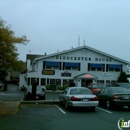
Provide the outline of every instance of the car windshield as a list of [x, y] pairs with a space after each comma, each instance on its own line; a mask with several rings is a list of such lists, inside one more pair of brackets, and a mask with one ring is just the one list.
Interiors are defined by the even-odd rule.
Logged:
[[92, 94], [91, 90], [84, 88], [73, 88], [75, 89], [71, 89], [70, 92], [71, 95], [76, 94], [76, 95], [79, 94]]
[[130, 91], [128, 89], [124, 88], [117, 87], [119, 88], [111, 88], [112, 92], [115, 93], [130, 93]]
[[104, 88], [104, 85], [102, 84], [94, 84], [93, 83], [92, 88]]

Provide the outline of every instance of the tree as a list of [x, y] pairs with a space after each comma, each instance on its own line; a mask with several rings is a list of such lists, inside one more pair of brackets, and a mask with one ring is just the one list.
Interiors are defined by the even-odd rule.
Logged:
[[24, 68], [25, 70], [25, 64], [21, 61], [18, 59], [18, 55], [19, 55], [17, 51], [18, 51], [16, 46], [15, 45], [17, 44], [21, 44], [26, 45], [29, 41], [25, 35], [20, 37], [16, 37], [14, 32], [15, 31], [11, 30], [11, 26], [6, 24], [6, 22], [2, 19], [0, 17], [0, 71], [5, 74], [6, 73], [2, 71], [7, 71], [9, 69], [21, 70], [21, 72]]
[[117, 82], [124, 83], [124, 82], [127, 83], [129, 82], [127, 78], [127, 76], [125, 72], [121, 72], [119, 77], [118, 78]]

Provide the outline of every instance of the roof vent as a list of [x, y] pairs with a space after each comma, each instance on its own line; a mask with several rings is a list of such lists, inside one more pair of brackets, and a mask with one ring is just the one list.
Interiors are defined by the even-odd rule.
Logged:
[[45, 57], [47, 54], [48, 53], [44, 53]]

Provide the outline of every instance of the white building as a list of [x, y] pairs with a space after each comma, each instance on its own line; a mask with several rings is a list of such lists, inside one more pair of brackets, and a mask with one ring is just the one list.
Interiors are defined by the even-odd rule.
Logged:
[[130, 65], [130, 62], [124, 60], [113, 56], [90, 47], [84, 45], [80, 47], [74, 48], [60, 52], [54, 53], [56, 54], [44, 55], [43, 57], [37, 58], [34, 59], [31, 65], [29, 60], [27, 61], [28, 65], [28, 72], [25, 74], [21, 74], [20, 77], [20, 82], [19, 87], [26, 86], [30, 86], [34, 80], [36, 80], [39, 86], [44, 86], [48, 84], [59, 84], [63, 86], [65, 84], [69, 84], [73, 82], [75, 83], [75, 86], [85, 86], [89, 83], [94, 82], [101, 82], [105, 84], [111, 82], [117, 82], [117, 80], [121, 72], [123, 71], [127, 73], [127, 66]]

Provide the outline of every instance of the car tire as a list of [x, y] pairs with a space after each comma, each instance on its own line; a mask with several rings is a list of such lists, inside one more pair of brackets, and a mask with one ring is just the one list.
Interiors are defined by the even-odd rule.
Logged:
[[70, 110], [70, 106], [68, 104], [66, 100], [65, 103], [65, 108], [68, 110]]
[[109, 101], [106, 102], [106, 107], [110, 109], [113, 107], [111, 102]]
[[91, 111], [95, 111], [95, 108], [97, 107], [90, 107]]

